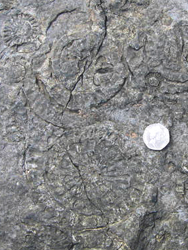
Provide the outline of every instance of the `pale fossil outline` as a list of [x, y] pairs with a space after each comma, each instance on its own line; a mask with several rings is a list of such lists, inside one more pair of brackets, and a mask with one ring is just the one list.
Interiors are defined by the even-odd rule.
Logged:
[[19, 14], [14, 15], [9, 19], [6, 21], [3, 30], [3, 37], [6, 44], [11, 47], [16, 46], [34, 41], [37, 38], [39, 31], [38, 23], [37, 22], [32, 15], [23, 13], [19, 13]]

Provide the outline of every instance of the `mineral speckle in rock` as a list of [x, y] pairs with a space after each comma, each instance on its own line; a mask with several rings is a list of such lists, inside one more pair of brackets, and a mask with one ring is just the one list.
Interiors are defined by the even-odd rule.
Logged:
[[144, 132], [143, 137], [144, 142], [149, 149], [156, 150], [161, 150], [167, 146], [170, 140], [170, 137], [168, 129], [166, 127], [159, 123], [154, 123], [156, 124], [152, 124], [148, 126], [147, 126]]

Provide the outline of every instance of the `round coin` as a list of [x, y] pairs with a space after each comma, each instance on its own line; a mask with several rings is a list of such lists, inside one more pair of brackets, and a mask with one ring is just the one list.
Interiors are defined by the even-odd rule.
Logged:
[[143, 140], [146, 145], [149, 149], [156, 150], [161, 150], [167, 146], [170, 140], [170, 136], [169, 131], [166, 127], [159, 123], [155, 123], [148, 126], [146, 128], [143, 135]]

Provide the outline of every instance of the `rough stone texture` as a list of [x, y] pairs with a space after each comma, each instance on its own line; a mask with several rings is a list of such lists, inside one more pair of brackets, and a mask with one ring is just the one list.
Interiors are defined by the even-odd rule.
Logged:
[[[188, 250], [188, 77], [188, 5], [187, 0], [34, 0], [0, 0], [0, 126], [0, 226], [0, 250], [117, 250]], [[163, 151], [151, 151], [144, 144], [142, 137], [145, 127], [153, 123], [162, 123], [170, 130], [171, 142]]]

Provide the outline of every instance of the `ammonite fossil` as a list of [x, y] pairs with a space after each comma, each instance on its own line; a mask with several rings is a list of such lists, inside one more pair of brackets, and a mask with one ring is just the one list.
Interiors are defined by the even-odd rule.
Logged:
[[34, 18], [34, 17], [29, 14], [25, 14], [21, 13], [22, 14], [13, 15], [10, 19], [6, 21], [3, 30], [3, 34], [4, 40], [7, 45], [11, 47], [13, 46], [17, 46], [22, 44], [29, 43], [35, 40], [38, 34], [39, 28], [38, 29], [38, 24]]

